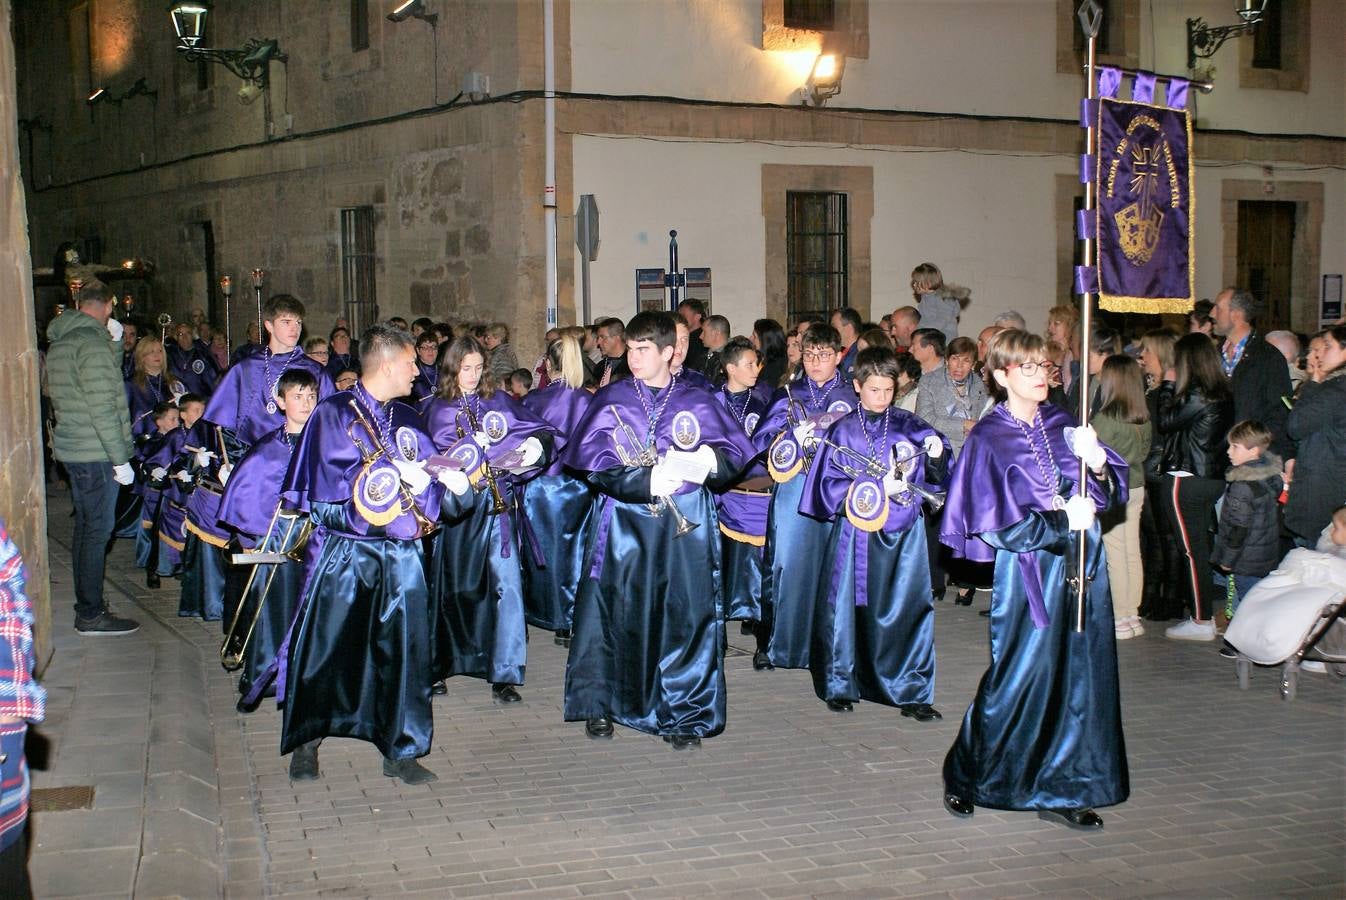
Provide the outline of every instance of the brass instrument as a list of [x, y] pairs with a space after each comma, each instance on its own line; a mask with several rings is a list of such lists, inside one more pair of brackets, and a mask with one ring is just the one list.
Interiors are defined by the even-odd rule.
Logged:
[[[887, 469], [867, 456], [846, 446], [837, 444], [823, 435], [816, 440], [834, 451], [833, 461], [846, 475], [853, 479], [866, 475], [872, 477], [882, 479], [890, 473], [894, 475], [905, 474], [907, 464], [922, 456], [927, 455], [928, 451], [924, 449], [908, 457], [898, 458], [899, 444], [892, 445], [892, 469]], [[914, 494], [930, 507], [931, 513], [938, 513], [944, 504], [947, 496], [929, 490], [912, 481], [904, 481], [908, 490], [894, 498], [900, 505], [907, 506], [913, 502], [910, 495]], [[858, 465], [849, 464], [838, 457], [844, 457], [854, 460]]]
[[[283, 500], [278, 502], [264, 536], [262, 546], [274, 531], [277, 519], [283, 517], [289, 520], [285, 533], [276, 551], [254, 550], [233, 555], [231, 562], [253, 566], [220, 649], [221, 665], [227, 671], [236, 671], [242, 667], [246, 650], [260, 617], [272, 583], [280, 564], [290, 560], [302, 562], [302, 550], [312, 530], [311, 522], [296, 510], [282, 510]], [[247, 631], [240, 639], [237, 632], [245, 603], [256, 577], [258, 568], [263, 565], [271, 565]], [[303, 519], [298, 539], [290, 546], [296, 523]]]
[[[166, 336], [167, 330], [173, 323], [171, 315], [165, 312], [160, 314], [157, 318], [157, 323], [161, 329], [161, 343], [166, 346]], [[167, 364], [167, 358], [164, 363]]]
[[[620, 462], [625, 466], [636, 467], [652, 467], [658, 460], [654, 447], [639, 440], [636, 434], [622, 418], [618, 409], [614, 404], [609, 406], [617, 422], [609, 435]], [[675, 537], [681, 537], [699, 528], [701, 524], [689, 521], [672, 498], [657, 497], [646, 505], [655, 516], [661, 516], [668, 510], [676, 521]], [[631, 449], [627, 449], [628, 443]]]
[[[506, 510], [507, 505], [501, 493], [495, 473], [483, 448], [482, 454], [484, 469], [484, 477], [492, 499], [491, 514], [498, 515]], [[468, 424], [474, 435], [482, 431], [469, 403], [463, 402], [462, 407], [468, 419]]]
[[[358, 401], [353, 398], [348, 401], [355, 414], [357, 420], [348, 426], [348, 435], [361, 454], [362, 467], [367, 470], [369, 466], [381, 456], [391, 461], [391, 455], [383, 445], [375, 426], [366, 417]], [[419, 507], [406, 485], [399, 478], [397, 485], [400, 498], [402, 512], [410, 512], [416, 520], [421, 536], [430, 535], [438, 526]], [[354, 425], [358, 423], [364, 428], [371, 438], [373, 449], [368, 449], [354, 433]]]

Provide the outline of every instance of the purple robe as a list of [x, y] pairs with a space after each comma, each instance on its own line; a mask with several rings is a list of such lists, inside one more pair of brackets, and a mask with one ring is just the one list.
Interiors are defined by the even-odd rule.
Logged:
[[557, 381], [542, 389], [530, 392], [520, 401], [523, 407], [555, 429], [559, 436], [552, 460], [541, 474], [547, 476], [564, 474], [564, 467], [561, 461], [561, 442], [568, 440], [573, 433], [577, 424], [587, 411], [594, 396], [582, 388], [571, 388], [563, 382]]
[[[805, 415], [816, 416], [826, 412], [845, 414], [857, 408], [860, 403], [850, 381], [842, 378], [838, 372], [833, 379], [821, 386], [814, 385], [804, 377], [789, 386], [778, 388], [773, 394], [768, 408], [753, 434], [753, 442], [759, 450], [766, 450], [780, 434], [798, 423], [795, 419], [802, 405]], [[790, 399], [794, 401], [794, 411], [789, 411]]]
[[[544, 452], [547, 445], [545, 440], [554, 436], [554, 430], [550, 425], [506, 392], [497, 390], [489, 398], [475, 398], [471, 406], [478, 427], [489, 434], [492, 442], [486, 453], [488, 459], [495, 460], [502, 455], [518, 448], [527, 438], [535, 436], [544, 441]], [[461, 399], [450, 400], [434, 397], [419, 404], [424, 428], [436, 448], [443, 450], [475, 431]], [[509, 476], [511, 482], [517, 478]]]
[[320, 401], [335, 392], [331, 380], [318, 362], [305, 355], [300, 346], [289, 354], [273, 355], [268, 347], [250, 348], [241, 354], [237, 362], [226, 371], [206, 407], [203, 418], [231, 432], [236, 441], [246, 448], [283, 425], [286, 419], [283, 411], [268, 412], [267, 405], [275, 402], [272, 390], [286, 368], [300, 368], [311, 372], [318, 381], [318, 396]]
[[426, 365], [418, 359], [416, 363], [418, 374], [413, 382], [409, 396], [413, 403], [418, 403], [434, 394], [438, 384], [439, 374], [437, 365]]
[[[722, 533], [730, 539], [760, 547], [764, 544], [770, 493], [767, 488], [750, 491], [735, 487], [716, 497]], [[767, 411], [767, 403], [756, 389], [730, 394], [725, 386], [714, 392], [715, 399], [740, 426], [747, 437], [752, 437]], [[763, 462], [757, 461], [743, 473], [743, 480], [765, 476], [767, 472]]]
[[208, 345], [198, 339], [185, 351], [174, 341], [166, 345], [166, 357], [169, 370], [182, 382], [188, 392], [194, 393], [205, 399], [211, 395], [221, 375], [219, 367]]
[[160, 403], [172, 400], [175, 394], [184, 393], [184, 387], [171, 376], [147, 376], [145, 386], [138, 385], [129, 377], [125, 383], [133, 441], [140, 441], [151, 435], [156, 429], [152, 413], [155, 407]]
[[221, 500], [217, 518], [219, 523], [239, 535], [241, 543], [250, 548], [255, 547], [258, 539], [267, 534], [280, 497], [281, 484], [289, 467], [299, 435], [287, 435], [283, 426], [255, 443], [234, 468]]

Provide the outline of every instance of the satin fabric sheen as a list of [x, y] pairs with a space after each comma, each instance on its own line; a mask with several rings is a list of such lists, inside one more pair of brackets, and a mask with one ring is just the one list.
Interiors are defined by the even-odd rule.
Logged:
[[[606, 533], [605, 561], [599, 579], [584, 579], [577, 595], [571, 650], [566, 672], [564, 719], [573, 721], [605, 716], [620, 724], [650, 734], [673, 734], [709, 737], [722, 733], [727, 721], [727, 699], [723, 668], [724, 627], [719, 608], [720, 550], [713, 502], [706, 490], [673, 497], [687, 518], [702, 526], [684, 537], [675, 538], [671, 515], [654, 516], [643, 502], [621, 502], [605, 495], [598, 502], [611, 508], [611, 521]], [[592, 554], [599, 529], [591, 529], [588, 550]], [[648, 470], [634, 469], [628, 477], [639, 478]]]
[[[241, 444], [249, 446], [284, 424], [286, 415], [278, 409], [272, 413], [267, 413], [266, 404], [275, 400], [270, 394], [272, 385], [267, 383], [266, 348], [253, 345], [245, 349], [238, 360], [224, 374], [207, 404], [202, 419], [230, 431]], [[299, 350], [292, 358], [287, 355], [273, 356], [270, 362], [270, 377], [273, 385], [285, 368], [301, 368], [313, 374], [318, 382], [318, 397], [320, 401], [334, 392], [333, 384], [322, 365]]]
[[420, 541], [380, 537], [356, 537], [344, 530], [349, 516], [343, 505], [312, 502], [309, 509], [321, 533], [320, 548], [307, 572], [299, 612], [290, 641], [283, 690], [282, 755], [309, 741], [332, 736], [359, 738], [373, 743], [386, 759], [417, 758], [429, 753], [433, 732], [430, 698], [430, 649], [425, 571]]
[[[761, 619], [761, 600], [765, 538], [770, 499], [769, 492], [732, 489], [715, 496], [722, 534], [724, 618], [757, 621]], [[767, 410], [767, 400], [763, 396], [764, 392], [752, 389], [730, 394], [726, 388], [722, 388], [714, 395], [737, 422], [741, 414], [745, 436], [751, 437]], [[766, 466], [759, 459], [742, 475], [745, 479], [766, 476]]]

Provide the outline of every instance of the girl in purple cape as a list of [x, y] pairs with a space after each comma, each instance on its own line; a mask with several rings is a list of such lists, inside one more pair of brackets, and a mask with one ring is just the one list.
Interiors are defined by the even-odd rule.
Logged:
[[[995, 561], [991, 611], [991, 661], [944, 764], [945, 808], [956, 817], [971, 817], [975, 807], [1038, 811], [1040, 816], [1080, 829], [1101, 829], [1104, 823], [1093, 808], [1123, 803], [1130, 791], [1121, 723], [1112, 608], [1096, 513], [1127, 501], [1127, 466], [1118, 455], [1099, 444], [1092, 428], [1078, 428], [1068, 412], [1046, 403], [1050, 371], [1041, 337], [1010, 329], [992, 339], [986, 366], [1003, 401], [973, 428], [956, 463], [940, 536], [956, 555], [975, 561]], [[1087, 576], [1084, 632], [1073, 631], [1076, 591], [1069, 582], [1077, 540], [1085, 540]], [[1075, 491], [1082, 469], [1087, 469], [1087, 496]]]

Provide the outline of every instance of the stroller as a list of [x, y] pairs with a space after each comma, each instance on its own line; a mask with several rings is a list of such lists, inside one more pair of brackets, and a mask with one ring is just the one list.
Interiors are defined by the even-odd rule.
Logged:
[[1280, 691], [1287, 702], [1295, 697], [1301, 664], [1307, 659], [1324, 662], [1337, 677], [1346, 677], [1346, 560], [1338, 555], [1297, 548], [1285, 556], [1279, 567], [1255, 586], [1243, 600], [1225, 632], [1225, 640], [1237, 651], [1236, 664], [1239, 687], [1248, 690], [1253, 665], [1282, 666]]

